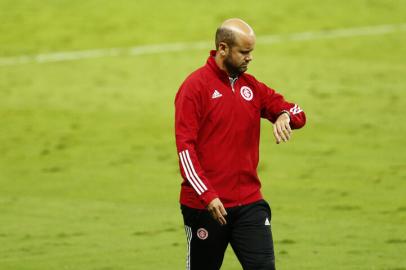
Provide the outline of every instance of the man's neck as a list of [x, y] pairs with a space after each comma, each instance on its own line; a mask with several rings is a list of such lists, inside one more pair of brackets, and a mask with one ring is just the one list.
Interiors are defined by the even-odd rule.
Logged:
[[215, 61], [220, 70], [222, 70], [226, 72], [229, 78], [237, 78], [239, 74], [233, 74], [229, 72], [229, 71], [224, 64], [224, 61], [217, 52], [215, 56]]
[[220, 56], [218, 52], [217, 52], [215, 56], [215, 61], [220, 70], [222, 70], [226, 72], [229, 77], [230, 77], [230, 75], [224, 64], [224, 63]]

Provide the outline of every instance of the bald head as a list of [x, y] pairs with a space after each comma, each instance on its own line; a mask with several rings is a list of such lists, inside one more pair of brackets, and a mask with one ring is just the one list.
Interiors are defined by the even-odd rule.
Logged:
[[253, 30], [247, 23], [242, 20], [237, 18], [232, 18], [234, 19], [229, 19], [223, 22], [221, 26], [217, 29], [216, 34], [215, 41], [216, 49], [218, 49], [221, 42], [225, 42], [228, 46], [232, 47], [235, 45], [239, 38], [255, 40], [255, 35]]
[[216, 51], [215, 60], [220, 69], [226, 71], [231, 78], [245, 72], [248, 68], [248, 64], [253, 60], [252, 54], [255, 46], [255, 35], [253, 30], [247, 23], [240, 19], [235, 18], [233, 19], [229, 19], [223, 22], [217, 30], [215, 43], [216, 47]]

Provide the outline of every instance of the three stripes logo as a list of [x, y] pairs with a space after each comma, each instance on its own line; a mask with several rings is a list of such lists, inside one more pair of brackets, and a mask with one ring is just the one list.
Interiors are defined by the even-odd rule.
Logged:
[[295, 107], [293, 107], [289, 110], [293, 115], [298, 114], [303, 111], [296, 103], [294, 106]]
[[212, 95], [212, 99], [216, 99], [217, 98], [222, 97], [222, 95], [218, 90], [214, 90], [214, 91]]
[[191, 159], [188, 150], [184, 150], [179, 153], [179, 155], [183, 170], [186, 177], [188, 181], [197, 193], [200, 195], [207, 191], [207, 187], [205, 185], [199, 177], [194, 167]]

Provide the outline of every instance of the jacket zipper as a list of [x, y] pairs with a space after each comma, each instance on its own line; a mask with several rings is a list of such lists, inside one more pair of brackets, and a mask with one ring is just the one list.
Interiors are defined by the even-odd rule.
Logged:
[[[241, 199], [240, 180], [240, 176], [238, 173], [237, 178], [238, 185], [237, 183], [238, 191], [238, 200], [237, 198], [238, 204], [236, 205], [241, 206], [242, 204]], [[230, 85], [235, 98], [235, 91], [234, 86], [236, 82], [238, 79], [238, 77], [233, 78], [229, 77]], [[234, 99], [234, 103], [236, 103], [236, 99]]]
[[231, 88], [234, 94], [235, 94], [235, 92], [234, 85], [238, 78], [238, 77], [233, 78], [229, 77], [229, 81], [230, 81]]

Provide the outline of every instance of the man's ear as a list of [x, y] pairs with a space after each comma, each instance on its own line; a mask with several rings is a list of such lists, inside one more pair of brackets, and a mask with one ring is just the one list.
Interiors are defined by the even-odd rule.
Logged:
[[224, 42], [220, 42], [219, 45], [219, 49], [218, 49], [221, 56], [225, 56], [228, 55], [229, 51], [229, 48], [228, 44], [227, 44]]

